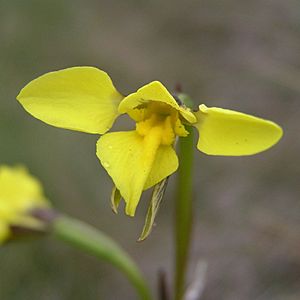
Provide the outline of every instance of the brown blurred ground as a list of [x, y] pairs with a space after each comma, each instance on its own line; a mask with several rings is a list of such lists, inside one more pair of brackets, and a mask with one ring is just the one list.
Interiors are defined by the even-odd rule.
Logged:
[[[16, 94], [29, 80], [48, 71], [79, 65], [94, 65], [107, 71], [120, 91], [127, 93], [154, 79], [162, 80], [170, 89], [179, 81], [197, 103], [229, 108], [272, 119], [283, 126], [285, 134], [279, 145], [267, 152], [251, 157], [236, 158], [210, 157], [195, 151], [195, 225], [190, 277], [196, 261], [202, 259], [208, 262], [207, 284], [202, 299], [207, 300], [233, 299], [250, 300], [300, 300], [300, 156], [300, 2], [296, 0], [272, 0], [134, 1], [110, 1], [1, 0], [0, 8], [0, 162], [10, 164], [23, 163], [43, 181], [48, 196], [57, 208], [92, 223], [117, 239], [138, 262], [155, 290], [158, 269], [164, 269], [172, 276], [172, 221], [175, 181], [174, 175], [157, 220], [157, 226], [148, 240], [140, 244], [135, 242], [143, 223], [147, 197], [140, 206], [135, 219], [112, 214], [109, 206], [110, 180], [99, 164], [95, 154], [95, 143], [98, 137], [54, 128], [33, 119], [15, 101]], [[50, 239], [9, 246], [0, 249], [0, 300], [135, 299], [135, 293], [119, 273], [110, 267]]]

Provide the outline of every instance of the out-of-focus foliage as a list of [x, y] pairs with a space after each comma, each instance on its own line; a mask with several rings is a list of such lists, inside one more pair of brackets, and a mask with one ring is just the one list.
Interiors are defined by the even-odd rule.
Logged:
[[[191, 271], [198, 257], [208, 262], [207, 282], [202, 299], [256, 299], [261, 300], [300, 299], [300, 241], [299, 160], [300, 142], [299, 138], [300, 118], [300, 3], [294, 0], [259, 1], [215, 0], [193, 1], [105, 1], [13, 0], [0, 2], [0, 159], [2, 163], [11, 164], [24, 163], [43, 181], [48, 198], [60, 209], [92, 223], [118, 240], [138, 261], [154, 289], [158, 268], [164, 268], [170, 276], [173, 251], [171, 233], [175, 178], [171, 178], [165, 197], [156, 220], [157, 226], [148, 240], [138, 244], [134, 241], [142, 226], [148, 199], [146, 194], [137, 212], [137, 219], [133, 220], [121, 214], [114, 216], [109, 206], [109, 198], [112, 185], [94, 154], [97, 137], [53, 128], [35, 120], [23, 111], [15, 99], [16, 94], [25, 83], [46, 72], [76, 65], [93, 65], [108, 71], [121, 91], [125, 94], [154, 79], [160, 80], [170, 89], [178, 82], [182, 83], [185, 91], [192, 96], [196, 104], [200, 103], [243, 111], [274, 120], [283, 126], [285, 136], [278, 146], [257, 156], [237, 158], [211, 157], [196, 152], [195, 179], [195, 219], [194, 240], [191, 259]], [[108, 266], [46, 238], [45, 241], [9, 245], [0, 249], [0, 299], [11, 300], [18, 299], [126, 299], [134, 299], [135, 295], [123, 277]], [[124, 119], [118, 122], [131, 128], [133, 124]]]

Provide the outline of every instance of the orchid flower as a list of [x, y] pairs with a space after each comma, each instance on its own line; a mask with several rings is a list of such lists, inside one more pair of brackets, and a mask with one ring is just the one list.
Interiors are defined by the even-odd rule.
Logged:
[[[157, 81], [150, 82], [131, 94], [124, 96], [116, 89], [107, 73], [94, 67], [74, 67], [45, 74], [32, 81], [22, 89], [17, 98], [27, 112], [46, 123], [57, 127], [102, 135], [97, 143], [97, 155], [102, 165], [114, 182], [113, 196], [117, 193], [126, 201], [126, 214], [134, 216], [138, 204], [143, 191], [156, 185], [173, 173], [177, 170], [179, 162], [174, 148], [174, 144], [177, 137], [184, 137], [188, 135], [187, 126], [193, 126], [200, 132], [197, 147], [200, 151], [210, 155], [238, 156], [255, 154], [264, 151], [278, 142], [282, 135], [282, 129], [273, 122], [231, 110], [200, 105], [197, 111], [193, 111], [171, 94], [161, 82]], [[118, 116], [126, 113], [135, 123], [135, 130], [108, 133]]]

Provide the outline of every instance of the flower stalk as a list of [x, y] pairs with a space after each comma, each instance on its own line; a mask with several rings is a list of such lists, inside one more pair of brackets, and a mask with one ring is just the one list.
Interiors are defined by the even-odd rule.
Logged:
[[188, 258], [191, 235], [192, 227], [192, 177], [193, 155], [193, 132], [191, 127], [187, 127], [189, 133], [188, 137], [179, 139], [179, 146], [180, 164], [178, 172], [178, 186], [177, 197], [175, 205], [175, 244], [176, 248], [174, 290], [175, 300], [179, 300], [183, 299]]
[[[192, 228], [192, 177], [193, 155], [193, 148], [194, 134], [192, 126], [187, 126], [186, 128], [189, 133], [187, 137], [178, 141], [180, 165], [179, 164], [178, 174], [177, 195], [175, 203], [175, 252], [175, 266], [174, 289], [174, 296], [175, 300], [179, 300], [183, 299], [185, 287], [186, 274], [190, 243]], [[178, 91], [177, 95], [181, 102], [188, 107], [193, 107], [193, 101], [189, 96]]]
[[124, 250], [114, 241], [103, 233], [88, 225], [78, 220], [65, 216], [60, 216], [55, 219], [52, 225], [52, 231], [55, 237], [65, 242], [70, 245], [98, 258], [107, 261], [113, 265], [125, 275], [135, 288], [141, 300], [153, 300], [149, 289], [144, 279], [137, 266]]

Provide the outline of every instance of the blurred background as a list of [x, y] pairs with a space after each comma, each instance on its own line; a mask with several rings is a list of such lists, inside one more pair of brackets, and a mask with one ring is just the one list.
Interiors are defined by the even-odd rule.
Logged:
[[[109, 199], [112, 183], [95, 156], [95, 146], [98, 136], [64, 130], [48, 126], [27, 114], [15, 99], [20, 89], [32, 79], [44, 73], [72, 66], [85, 65], [97, 66], [109, 73], [120, 92], [127, 94], [154, 79], [162, 81], [171, 91], [178, 81], [196, 103], [233, 109], [270, 119], [282, 125], [286, 134], [277, 146], [256, 156], [235, 158], [206, 156], [195, 149], [194, 188], [194, 229], [189, 274], [192, 279], [195, 263], [200, 259], [206, 261], [208, 266], [203, 300], [237, 299], [246, 300], [300, 300], [300, 156], [300, 100], [300, 2], [296, 0], [251, 0], [123, 1], [1, 0], [0, 8], [0, 162], [6, 164], [25, 164], [44, 184], [46, 195], [59, 210], [89, 222], [115, 238], [137, 261], [153, 289], [157, 289], [158, 270], [165, 270], [171, 280], [173, 272], [173, 219], [176, 176], [172, 176], [152, 234], [144, 243], [135, 242], [143, 226], [149, 194], [145, 194], [134, 219], [125, 216], [122, 211], [116, 216], [111, 212]], [[32, 242], [8, 245], [0, 249], [0, 300], [125, 299], [136, 299], [135, 292], [120, 273], [107, 264], [98, 261], [50, 238]], [[121, 129], [118, 123], [113, 130]]]

